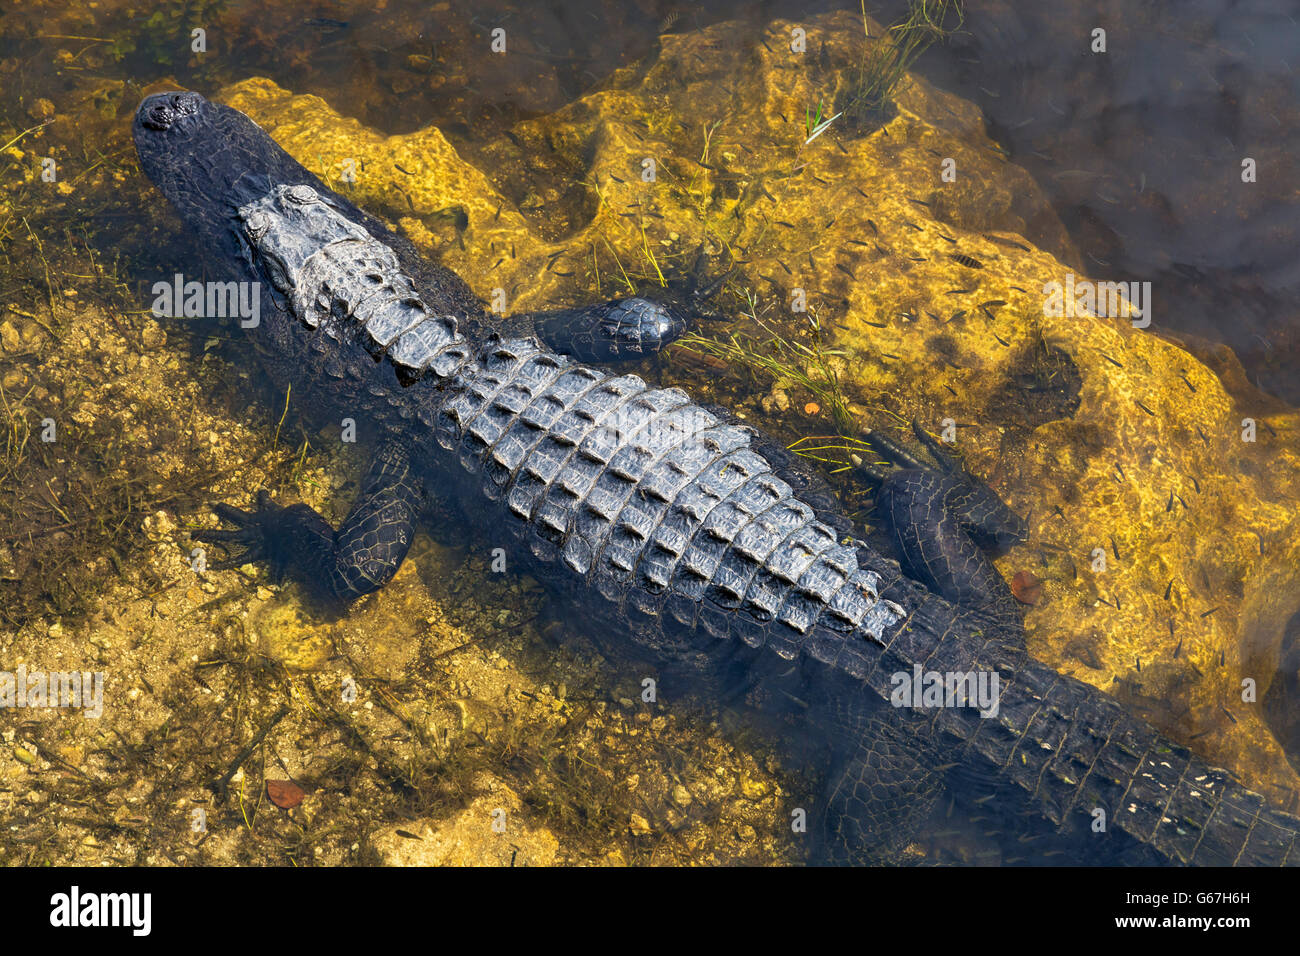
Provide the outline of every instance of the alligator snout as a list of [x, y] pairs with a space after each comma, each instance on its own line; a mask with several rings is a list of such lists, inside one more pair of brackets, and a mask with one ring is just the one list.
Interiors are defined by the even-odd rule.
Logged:
[[203, 100], [199, 94], [191, 92], [170, 92], [150, 95], [142, 101], [137, 112], [138, 121], [145, 127], [157, 131], [167, 131], [180, 117], [195, 114]]

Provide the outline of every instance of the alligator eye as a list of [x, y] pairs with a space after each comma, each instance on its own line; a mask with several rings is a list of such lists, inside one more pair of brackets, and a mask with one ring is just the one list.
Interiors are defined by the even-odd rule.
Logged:
[[280, 263], [273, 259], [267, 259], [265, 263], [265, 267], [273, 286], [281, 291], [286, 291], [290, 286], [286, 271]]
[[260, 240], [270, 228], [271, 223], [270, 218], [265, 212], [255, 211], [248, 216], [245, 223], [245, 231], [249, 238], [255, 241]]
[[284, 194], [287, 199], [298, 204], [306, 204], [320, 201], [319, 197], [315, 190], [309, 186], [300, 184], [291, 186], [286, 189]]

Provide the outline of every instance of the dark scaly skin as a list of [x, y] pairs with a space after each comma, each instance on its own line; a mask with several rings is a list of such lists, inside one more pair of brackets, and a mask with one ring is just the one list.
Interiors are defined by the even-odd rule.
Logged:
[[533, 316], [535, 332], [557, 350], [580, 361], [603, 363], [628, 359], [640, 359], [656, 353], [684, 333], [687, 327], [686, 319], [668, 305], [642, 298], [612, 301], [598, 306], [539, 313]]
[[[802, 700], [777, 722], [791, 733], [792, 754], [832, 766], [826, 802], [807, 807], [822, 819], [822, 859], [889, 860], [941, 791], [998, 819], [990, 836], [1008, 847], [1052, 847], [1066, 862], [1300, 864], [1300, 823], [1127, 713], [1110, 697], [1027, 656], [1017, 635], [986, 610], [959, 607], [905, 576], [897, 564], [816, 519], [751, 434], [691, 404], [685, 393], [575, 364], [531, 339], [498, 337], [453, 275], [421, 261], [412, 249], [295, 164], [244, 116], [187, 93], [145, 100], [134, 129], [143, 167], [209, 249], [222, 275], [263, 282], [263, 324], [255, 333], [261, 360], [273, 382], [293, 382], [315, 407], [353, 417], [380, 449], [393, 442], [411, 456], [412, 471], [449, 493], [581, 618], [592, 621], [597, 639], [632, 638], [680, 660], [723, 660], [742, 667], [770, 701]], [[358, 587], [342, 570], [356, 561], [347, 545], [375, 514], [365, 503], [376, 496], [405, 502], [388, 475], [369, 482], [357, 508], [332, 537], [311, 509], [275, 511], [247, 541], [268, 556], [284, 550], [299, 568], [337, 568], [345, 598]], [[986, 718], [970, 707], [891, 708], [893, 677], [916, 667], [943, 672], [983, 671], [1001, 679], [998, 716]], [[405, 554], [412, 520], [395, 512], [359, 538], [382, 578]], [[382, 330], [406, 313], [416, 323], [392, 342]], [[1092, 833], [1093, 808], [1105, 809], [1108, 829]], [[339, 268], [321, 272], [321, 256], [331, 249]], [[289, 181], [311, 187], [294, 193], [278, 188]]]
[[1021, 616], [1010, 590], [985, 552], [1003, 550], [1023, 540], [1026, 524], [981, 483], [968, 474], [914, 421], [913, 432], [937, 463], [938, 469], [927, 467], [900, 446], [874, 431], [867, 434], [867, 441], [895, 466], [886, 470], [863, 464], [860, 469], [881, 484], [876, 495], [876, 506], [906, 573], [959, 606], [984, 610], [998, 618], [1009, 630], [1018, 628]]
[[389, 440], [376, 450], [356, 502], [337, 533], [322, 516], [306, 505], [277, 506], [264, 491], [259, 493], [256, 511], [247, 512], [222, 504], [214, 509], [223, 520], [236, 526], [235, 530], [196, 530], [191, 537], [200, 542], [242, 546], [240, 556], [211, 564], [213, 570], [229, 569], [251, 561], [266, 560], [277, 578], [289, 573], [309, 584], [322, 598], [351, 599], [379, 589], [396, 573], [408, 549], [421, 502], [423, 481], [411, 468], [405, 445]]

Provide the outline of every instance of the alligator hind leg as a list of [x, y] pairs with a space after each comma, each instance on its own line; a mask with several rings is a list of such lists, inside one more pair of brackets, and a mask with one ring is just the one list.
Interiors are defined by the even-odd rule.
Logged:
[[989, 609], [1000, 618], [1020, 620], [1009, 588], [984, 551], [1008, 547], [1024, 538], [1025, 524], [989, 489], [968, 473], [914, 422], [914, 432], [936, 461], [937, 467], [928, 467], [892, 441], [874, 432], [866, 440], [890, 463], [885, 468], [864, 464], [859, 468], [880, 485], [876, 495], [877, 511], [894, 543], [905, 572], [950, 601], [964, 607]]
[[852, 753], [838, 764], [830, 776], [824, 830], [824, 846], [830, 863], [896, 864], [901, 861], [907, 846], [918, 838], [944, 787], [937, 751], [898, 728], [886, 713], [861, 718], [854, 730], [858, 742]]
[[383, 587], [397, 571], [409, 550], [421, 499], [421, 483], [411, 471], [408, 454], [398, 443], [382, 443], [375, 454], [355, 504], [337, 531], [317, 512], [303, 503], [283, 508], [271, 501], [268, 492], [260, 491], [255, 510], [245, 511], [223, 504], [214, 506], [215, 513], [236, 528], [224, 530], [209, 529], [191, 532], [196, 541], [242, 547], [242, 553], [209, 565], [214, 571], [266, 560], [277, 577], [290, 572], [323, 596], [348, 602]]

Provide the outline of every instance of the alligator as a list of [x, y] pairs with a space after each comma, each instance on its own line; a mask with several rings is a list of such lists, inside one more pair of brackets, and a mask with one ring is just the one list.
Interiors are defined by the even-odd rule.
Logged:
[[[681, 329], [681, 314], [665, 304], [639, 298], [510, 321], [486, 312], [464, 282], [307, 171], [244, 114], [188, 91], [149, 95], [137, 109], [132, 131], [143, 171], [174, 208], [221, 276], [260, 284], [262, 322], [248, 334], [268, 378], [375, 437], [371, 463], [352, 509], [337, 530], [307, 505], [280, 506], [260, 491], [254, 510], [215, 506], [230, 527], [193, 532], [196, 539], [226, 547], [231, 557], [212, 568], [262, 560], [344, 603], [383, 587], [406, 557], [426, 487], [455, 500], [469, 522], [500, 534], [519, 563], [605, 642], [626, 641], [705, 682], [743, 673], [755, 712], [769, 705], [792, 752], [826, 785], [809, 813], [815, 862], [895, 863], [944, 795], [994, 821], [989, 839], [1036, 848], [1033, 863], [1300, 865], [1300, 822], [1128, 712], [1113, 698], [1032, 658], [1001, 597], [1004, 584], [973, 543], [1022, 531], [1001, 501], [948, 461], [931, 468], [885, 440], [874, 443], [894, 467], [879, 469], [881, 517], [901, 552], [902, 564], [867, 543], [820, 482], [774, 442], [728, 414], [609, 366], [622, 356], [652, 352]], [[981, 701], [975, 682], [987, 677], [995, 697]]]

